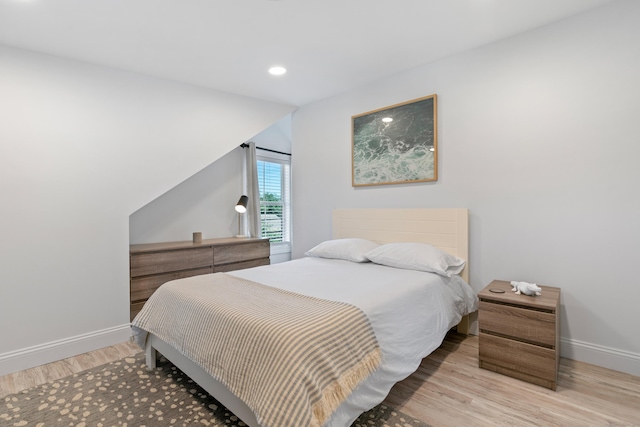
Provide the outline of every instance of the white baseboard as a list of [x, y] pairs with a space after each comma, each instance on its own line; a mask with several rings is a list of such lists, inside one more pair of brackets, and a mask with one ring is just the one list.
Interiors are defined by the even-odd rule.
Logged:
[[561, 356], [567, 358], [579, 361], [638, 376], [640, 376], [640, 354], [620, 350], [571, 339], [561, 338]]
[[131, 336], [131, 329], [129, 323], [122, 325], [43, 344], [6, 353], [0, 355], [0, 376], [8, 374], [81, 354], [127, 341]]
[[[127, 341], [131, 336], [130, 323], [68, 338], [2, 354], [0, 354], [0, 376], [52, 362]], [[567, 358], [631, 374], [640, 377], [640, 354], [628, 352], [571, 339], [561, 338], [561, 356]], [[477, 322], [472, 318], [472, 328], [476, 328], [477, 335]]]

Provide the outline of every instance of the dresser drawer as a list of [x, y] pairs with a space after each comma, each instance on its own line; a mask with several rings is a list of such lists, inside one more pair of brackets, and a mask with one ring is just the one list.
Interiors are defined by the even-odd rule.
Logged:
[[141, 300], [145, 300], [151, 296], [155, 290], [165, 283], [169, 281], [193, 276], [213, 273], [213, 267], [208, 267], [206, 268], [202, 268], [172, 273], [148, 276], [131, 279], [130, 294], [130, 300], [133, 302]]
[[483, 333], [481, 331], [479, 343], [479, 353], [480, 367], [538, 384], [555, 390], [557, 375], [557, 354], [554, 350]]
[[130, 320], [133, 321], [133, 320], [137, 314], [141, 311], [143, 306], [144, 306], [145, 301], [140, 301], [142, 302], [131, 303], [130, 306]]
[[555, 348], [556, 344], [556, 314], [548, 312], [524, 308], [503, 304], [484, 301], [480, 301], [478, 319], [481, 332], [487, 332], [501, 335], [507, 337], [526, 342], [544, 346], [550, 348]]
[[263, 258], [269, 258], [270, 254], [270, 244], [268, 240], [266, 241], [262, 241], [240, 244], [214, 246], [213, 251], [213, 256], [214, 264], [216, 267], [223, 264], [227, 264]]
[[268, 265], [270, 264], [270, 258], [261, 258], [259, 259], [251, 260], [242, 262], [219, 265], [214, 266], [213, 270], [217, 273], [218, 272], [227, 272], [236, 270], [240, 270], [259, 266]]
[[132, 254], [130, 259], [131, 277], [143, 276], [153, 274], [158, 274], [182, 270], [192, 269], [213, 266], [213, 247], [204, 247], [193, 249], [175, 250], [136, 254]]

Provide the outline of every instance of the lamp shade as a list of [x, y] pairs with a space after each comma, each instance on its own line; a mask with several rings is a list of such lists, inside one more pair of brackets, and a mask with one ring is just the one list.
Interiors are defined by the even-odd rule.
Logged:
[[235, 207], [235, 210], [239, 213], [245, 213], [247, 209], [248, 200], [248, 196], [244, 195], [242, 195], [238, 201]]

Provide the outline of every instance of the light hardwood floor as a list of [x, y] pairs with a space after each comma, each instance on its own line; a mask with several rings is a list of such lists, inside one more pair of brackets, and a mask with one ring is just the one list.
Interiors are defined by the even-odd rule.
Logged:
[[0, 377], [0, 398], [13, 393], [62, 378], [66, 376], [126, 357], [130, 356], [142, 351], [137, 345], [131, 342], [126, 342], [114, 346], [108, 347], [51, 363]]
[[478, 337], [450, 334], [439, 349], [423, 360], [422, 364], [414, 374], [394, 386], [386, 401], [390, 405], [433, 426], [486, 426], [503, 425], [523, 427], [532, 426], [560, 426], [564, 427], [607, 426], [640, 426], [640, 378], [588, 364], [561, 358], [557, 390], [554, 391], [482, 369], [478, 368]]
[[[478, 368], [478, 338], [474, 336], [467, 337], [452, 333], [445, 340], [442, 346], [423, 361], [419, 369], [412, 375], [395, 386], [386, 400], [387, 404], [428, 423], [434, 427], [507, 425], [512, 426], [577, 426], [640, 427], [640, 378], [568, 359], [561, 359], [557, 392]], [[118, 345], [39, 367], [0, 377], [0, 397], [137, 353], [141, 350], [131, 342]]]

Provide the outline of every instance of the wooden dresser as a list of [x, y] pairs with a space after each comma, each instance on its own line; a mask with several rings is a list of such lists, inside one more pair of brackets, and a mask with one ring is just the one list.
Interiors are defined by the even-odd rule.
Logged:
[[170, 242], [130, 245], [130, 315], [132, 320], [141, 309], [146, 301], [159, 286], [168, 281], [198, 275], [236, 270], [270, 264], [270, 248], [269, 239], [243, 238], [233, 238], [204, 239], [200, 244], [189, 241]]
[[[560, 349], [559, 334], [560, 289], [555, 287], [541, 286], [541, 296], [516, 295], [508, 281], [494, 280], [479, 293], [479, 307], [478, 318], [480, 331], [479, 344], [479, 355], [480, 367], [523, 380], [555, 390], [557, 379]], [[495, 293], [490, 290], [501, 290], [505, 293]]]

